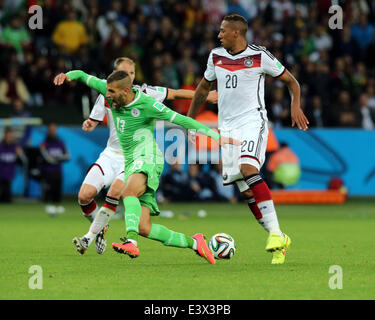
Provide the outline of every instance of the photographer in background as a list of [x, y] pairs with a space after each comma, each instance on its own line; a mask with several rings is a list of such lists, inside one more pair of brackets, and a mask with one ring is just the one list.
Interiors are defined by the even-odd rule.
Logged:
[[42, 194], [43, 200], [48, 203], [53, 203], [46, 206], [46, 212], [51, 215], [55, 215], [58, 213], [64, 213], [64, 208], [60, 205], [62, 194], [62, 162], [69, 160], [70, 156], [63, 141], [58, 138], [57, 133], [57, 125], [51, 122], [48, 126], [47, 136], [40, 146], [40, 150], [43, 160], [41, 171]]

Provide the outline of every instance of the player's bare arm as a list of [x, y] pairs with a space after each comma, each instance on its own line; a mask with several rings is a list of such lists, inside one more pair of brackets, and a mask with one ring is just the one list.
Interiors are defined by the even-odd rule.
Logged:
[[88, 119], [84, 121], [82, 125], [82, 130], [87, 132], [91, 132], [92, 131], [96, 128], [99, 123], [100, 122], [90, 119]]
[[233, 138], [222, 136], [221, 135], [218, 142], [222, 147], [226, 147], [227, 144], [238, 146], [241, 146], [242, 144], [243, 143], [239, 140]]
[[278, 79], [285, 83], [288, 87], [291, 98], [291, 113], [292, 127], [296, 126], [301, 130], [307, 130], [309, 122], [300, 106], [300, 87], [298, 82], [292, 74], [287, 70], [286, 70]]
[[[209, 94], [211, 87], [212, 83], [208, 81], [203, 77], [198, 86], [195, 92], [187, 114], [188, 117], [190, 117], [194, 118], [202, 104], [205, 102]], [[196, 138], [195, 133], [194, 133], [189, 130], [187, 132], [189, 142], [195, 144], [196, 140]]]
[[71, 82], [71, 80], [65, 73], [61, 73], [55, 77], [54, 80], [54, 84], [58, 86], [62, 85], [65, 81], [67, 82]]
[[194, 118], [202, 104], [205, 102], [209, 94], [211, 87], [212, 83], [208, 81], [203, 77], [198, 86], [196, 90], [188, 111], [187, 116], [190, 117]]
[[[180, 114], [176, 113], [173, 117], [173, 123], [177, 124], [184, 127], [185, 129], [190, 130], [188, 129], [193, 129], [200, 133], [201, 133], [214, 139], [223, 147], [228, 144], [239, 146], [243, 143], [242, 142], [236, 139], [228, 137], [223, 136], [216, 130], [211, 129], [202, 124], [195, 120], [190, 117], [184, 116]], [[167, 119], [163, 119], [168, 121], [170, 121]], [[159, 118], [162, 119], [164, 118]]]
[[[176, 90], [168, 88], [168, 94], [166, 100], [185, 99], [192, 99], [194, 96], [195, 92], [194, 90], [180, 89]], [[211, 90], [213, 91], [210, 91], [207, 97], [207, 102], [214, 104], [217, 104], [218, 100], [218, 94], [216, 90]]]

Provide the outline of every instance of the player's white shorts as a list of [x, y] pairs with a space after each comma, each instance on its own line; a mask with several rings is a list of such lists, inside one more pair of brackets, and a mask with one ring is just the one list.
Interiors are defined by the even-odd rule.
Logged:
[[226, 148], [221, 148], [222, 156], [222, 166], [223, 184], [226, 185], [234, 183], [237, 183], [241, 193], [249, 188], [244, 181], [240, 169], [240, 164], [249, 164], [260, 170], [265, 160], [265, 155], [268, 137], [268, 122], [266, 110], [262, 109], [255, 109], [249, 116], [249, 118], [245, 125], [235, 129], [228, 129], [220, 130], [220, 134], [223, 136], [232, 137], [242, 141], [242, 146], [237, 146], [227, 145]]
[[93, 185], [97, 190], [98, 193], [104, 188], [108, 187], [117, 179], [124, 181], [124, 161], [123, 152], [114, 150], [107, 147], [100, 155], [96, 161], [89, 169], [83, 182], [83, 184]]

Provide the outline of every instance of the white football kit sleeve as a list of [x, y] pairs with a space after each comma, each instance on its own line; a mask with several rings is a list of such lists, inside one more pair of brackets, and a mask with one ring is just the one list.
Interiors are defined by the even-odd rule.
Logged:
[[164, 102], [168, 95], [168, 88], [156, 86], [150, 86], [146, 84], [144, 84], [140, 86], [138, 85], [134, 85], [133, 87], [154, 98], [158, 101], [160, 102]]
[[285, 67], [263, 47], [250, 45], [244, 50], [234, 55], [230, 54], [227, 50], [221, 47], [214, 49], [210, 52], [204, 77], [209, 81], [217, 80], [218, 96], [218, 120], [220, 133], [224, 136], [232, 137], [242, 141], [242, 146], [228, 146], [228, 148], [222, 148], [223, 174], [223, 184], [229, 184], [237, 181], [241, 191], [248, 189], [240, 170], [240, 164], [250, 164], [259, 170], [264, 163], [268, 134], [268, 122], [264, 99], [264, 85], [266, 73], [276, 78], [284, 73]]
[[[104, 188], [109, 187], [116, 179], [123, 180], [124, 176], [124, 159], [121, 147], [117, 135], [112, 113], [103, 95], [100, 94], [97, 99], [91, 112], [89, 118], [96, 121], [102, 122], [107, 114], [108, 120], [107, 122], [110, 132], [106, 147], [95, 162], [89, 169], [83, 182], [83, 184], [88, 184], [93, 186], [96, 188], [98, 193]], [[132, 86], [138, 89], [154, 98], [160, 102], [164, 102], [168, 94], [168, 89], [163, 87], [149, 86], [146, 83], [141, 86]]]

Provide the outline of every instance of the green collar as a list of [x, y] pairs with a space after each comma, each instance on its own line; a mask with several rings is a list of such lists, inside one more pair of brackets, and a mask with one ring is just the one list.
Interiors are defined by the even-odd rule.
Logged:
[[135, 96], [133, 100], [134, 101], [132, 101], [128, 104], [124, 106], [124, 108], [128, 108], [130, 107], [138, 101], [141, 95], [140, 92], [140, 90], [133, 88], [132, 89], [134, 93], [135, 91]]

